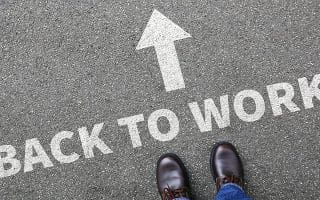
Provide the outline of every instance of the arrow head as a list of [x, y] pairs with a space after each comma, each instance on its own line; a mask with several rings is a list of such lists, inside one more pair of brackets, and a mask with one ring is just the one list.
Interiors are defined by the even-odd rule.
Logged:
[[154, 10], [150, 18], [139, 42], [136, 48], [137, 50], [153, 46], [162, 45], [166, 44], [171, 43], [176, 40], [187, 38], [192, 36], [173, 22], [158, 11]]

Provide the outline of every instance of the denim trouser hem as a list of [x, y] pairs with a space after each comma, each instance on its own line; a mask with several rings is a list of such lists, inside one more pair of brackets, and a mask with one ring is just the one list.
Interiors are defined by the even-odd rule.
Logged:
[[[215, 200], [251, 200], [251, 198], [245, 194], [243, 188], [236, 184], [232, 183], [227, 183], [222, 186], [219, 191], [216, 195], [214, 199]], [[181, 198], [177, 198], [174, 200], [191, 200], [188, 198], [182, 197]]]
[[252, 199], [248, 196], [246, 194], [243, 189], [243, 188], [236, 184], [232, 183], [228, 183], [224, 185], [220, 188], [220, 189], [216, 196], [215, 196], [214, 200], [250, 200]]

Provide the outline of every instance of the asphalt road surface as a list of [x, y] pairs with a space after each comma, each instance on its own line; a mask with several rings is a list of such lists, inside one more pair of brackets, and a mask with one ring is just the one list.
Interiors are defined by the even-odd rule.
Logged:
[[[214, 185], [209, 168], [210, 149], [214, 143], [223, 140], [232, 141], [239, 150], [245, 166], [247, 192], [255, 199], [320, 199], [319, 154], [320, 132], [320, 101], [315, 99], [313, 108], [305, 110], [298, 86], [298, 78], [306, 77], [310, 82], [315, 74], [320, 73], [320, 1], [225, 1], [204, 1], [200, 0], [168, 1], [141, 0], [137, 1], [85, 0], [71, 1], [22, 1], [0, 0], [0, 145], [13, 145], [17, 152], [16, 158], [23, 164], [25, 143], [28, 139], [37, 138], [55, 166], [45, 168], [40, 164], [34, 165], [33, 171], [24, 173], [22, 168], [16, 175], [0, 178], [0, 199], [159, 199], [155, 179], [155, 164], [161, 153], [174, 152], [182, 158], [190, 172], [192, 186], [196, 199], [211, 199], [214, 194]], [[168, 92], [165, 87], [154, 48], [135, 50], [154, 8], [158, 10], [192, 36], [175, 42], [185, 86], [184, 88]], [[232, 106], [232, 97], [244, 89], [254, 89], [262, 95], [266, 103], [265, 113], [259, 120], [249, 123], [241, 120], [230, 110], [230, 127], [220, 129], [214, 122], [211, 131], [201, 133], [188, 107], [188, 103], [197, 102], [202, 105], [204, 100], [210, 98], [218, 102], [220, 96], [228, 94]], [[93, 125], [104, 122], [104, 126], [100, 136], [114, 153], [104, 154], [96, 148], [94, 158], [84, 158], [78, 134], [63, 144], [63, 152], [78, 152], [80, 157], [77, 161], [63, 165], [53, 158], [50, 152], [50, 141], [59, 131], [70, 131], [77, 133], [79, 127], [87, 127], [91, 131]], [[147, 120], [150, 114], [157, 109], [170, 109], [178, 116], [180, 123], [180, 133], [172, 140], [163, 142], [156, 140], [149, 134]], [[295, 95], [294, 101], [301, 111], [293, 112], [283, 107], [283, 115], [274, 116], [268, 98], [266, 86], [286, 81], [294, 86]], [[138, 124], [142, 146], [133, 149], [127, 128], [118, 126], [117, 119], [142, 114], [146, 120]], [[163, 119], [158, 125], [164, 131], [170, 128]], [[250, 102], [245, 109], [252, 109]]]

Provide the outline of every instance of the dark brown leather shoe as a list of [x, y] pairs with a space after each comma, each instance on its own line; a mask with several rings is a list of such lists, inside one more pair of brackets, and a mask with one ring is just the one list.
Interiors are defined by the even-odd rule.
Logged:
[[243, 179], [244, 175], [242, 163], [238, 153], [235, 148], [231, 143], [225, 142], [218, 142], [212, 149], [210, 161], [211, 171], [216, 184], [217, 191], [220, 189], [223, 184], [229, 183], [233, 183], [237, 184], [242, 187], [243, 185]]
[[185, 166], [177, 155], [171, 153], [162, 155], [158, 161], [156, 173], [158, 190], [163, 200], [172, 200], [179, 197], [185, 197], [191, 199], [190, 189], [188, 175]]

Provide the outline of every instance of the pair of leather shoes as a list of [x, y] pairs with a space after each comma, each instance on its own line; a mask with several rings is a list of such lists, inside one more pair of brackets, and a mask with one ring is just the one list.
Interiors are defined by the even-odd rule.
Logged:
[[[187, 198], [192, 199], [187, 171], [183, 163], [177, 155], [170, 153], [168, 154], [162, 155], [158, 161], [156, 173], [158, 189], [161, 196], [163, 200], [172, 200], [176, 198], [183, 197]], [[210, 158], [210, 163], [212, 175], [215, 181], [216, 185], [217, 191], [221, 188], [221, 186], [227, 183], [234, 183], [243, 186], [243, 178], [244, 174], [241, 160], [235, 147], [231, 143], [225, 142], [220, 142], [213, 147]]]

